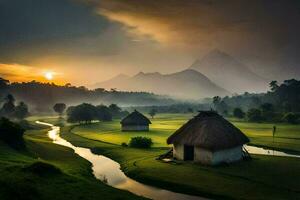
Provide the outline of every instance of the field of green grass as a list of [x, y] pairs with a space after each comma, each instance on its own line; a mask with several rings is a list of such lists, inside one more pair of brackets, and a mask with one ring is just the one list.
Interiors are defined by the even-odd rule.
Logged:
[[53, 144], [47, 136], [47, 129], [26, 131], [25, 138], [27, 149], [20, 151], [15, 150], [0, 141], [0, 200], [40, 200], [47, 199], [63, 200], [68, 199], [79, 200], [88, 199], [86, 200], [99, 199], [143, 199], [126, 192], [112, 188], [95, 179], [91, 171], [91, 167], [90, 163], [76, 155], [73, 151], [65, 147]]
[[[86, 138], [120, 145], [122, 142], [128, 143], [131, 137], [143, 135], [141, 136], [151, 137], [154, 143], [154, 147], [167, 147], [166, 139], [184, 123], [194, 115], [188, 114], [165, 114], [156, 116], [152, 121], [149, 132], [121, 132], [119, 120], [116, 120], [111, 122], [95, 123], [88, 125], [77, 126], [73, 131], [74, 133]], [[300, 125], [277, 124], [257, 123], [252, 123], [239, 121], [232, 119], [233, 124], [242, 130], [251, 140], [251, 145], [267, 147], [292, 152], [300, 153]], [[276, 136], [273, 143], [272, 131], [275, 124], [277, 128]]]
[[[64, 127], [62, 130], [62, 136], [73, 144], [87, 148], [91, 148], [93, 152], [104, 155], [113, 159], [120, 163], [125, 173], [132, 178], [144, 183], [179, 192], [209, 197], [215, 199], [300, 199], [300, 187], [299, 183], [300, 177], [300, 159], [294, 158], [275, 157], [265, 156], [253, 156], [252, 160], [224, 166], [215, 167], [203, 166], [186, 162], [174, 164], [161, 162], [155, 159], [159, 155], [166, 151], [165, 147], [159, 148], [159, 147], [146, 150], [123, 147], [118, 144], [110, 144], [82, 137], [79, 133], [79, 127]], [[76, 135], [72, 132], [76, 129]]]
[[[121, 132], [119, 121], [94, 123], [89, 125], [74, 125], [66, 124], [61, 130], [61, 136], [75, 145], [92, 149], [94, 153], [102, 154], [115, 160], [120, 163], [123, 171], [132, 178], [144, 183], [178, 192], [208, 197], [215, 199], [300, 199], [300, 159], [254, 155], [252, 160], [228, 165], [215, 167], [203, 166], [187, 162], [165, 163], [155, 159], [169, 148], [166, 144], [166, 138], [184, 123], [193, 116], [188, 114], [180, 115], [167, 114], [169, 115], [159, 115], [153, 119], [150, 132]], [[77, 156], [69, 149], [51, 143], [46, 134], [46, 130], [27, 131], [26, 138], [28, 148], [27, 152], [16, 152], [0, 143], [0, 173], [0, 184], [5, 186], [0, 188], [0, 194], [5, 194], [4, 199], [11, 199], [15, 187], [27, 194], [36, 196], [40, 199], [48, 199], [53, 196], [57, 199], [71, 198], [76, 199], [120, 199], [133, 199], [138, 198], [130, 194], [111, 188], [96, 180], [91, 173], [89, 163]], [[273, 124], [261, 124], [238, 121], [233, 119], [231, 121], [249, 136], [253, 145], [274, 147], [299, 153], [300, 149], [299, 137], [300, 127], [295, 125], [277, 124], [277, 136], [273, 144], [272, 131]], [[47, 162], [57, 167], [62, 173], [43, 176], [23, 170], [37, 161]], [[120, 146], [122, 142], [128, 142], [130, 138], [138, 135], [147, 136], [152, 138], [154, 142], [154, 148], [148, 149], [138, 149]], [[29, 118], [31, 121], [40, 120], [55, 124], [62, 124], [61, 120], [56, 117], [37, 116]], [[43, 184], [47, 181], [47, 185]]]
[[[243, 122], [233, 121], [233, 124], [242, 130], [250, 139], [250, 144], [252, 145], [265, 147], [272, 148], [284, 151], [293, 153], [300, 154], [300, 125], [281, 124], [261, 123], [255, 123]], [[276, 127], [276, 131], [275, 136], [273, 142], [272, 132], [274, 124]]]

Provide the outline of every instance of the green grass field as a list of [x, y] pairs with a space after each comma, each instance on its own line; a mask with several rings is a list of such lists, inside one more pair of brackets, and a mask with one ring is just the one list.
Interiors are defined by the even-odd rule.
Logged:
[[180, 163], [176, 164], [164, 163], [155, 159], [159, 155], [165, 152], [166, 148], [154, 148], [147, 150], [136, 149], [113, 144], [106, 143], [81, 137], [77, 128], [76, 134], [72, 134], [72, 127], [66, 127], [62, 129], [62, 136], [69, 141], [76, 145], [84, 147], [91, 148], [93, 152], [107, 156], [119, 162], [127, 175], [141, 182], [167, 189], [179, 192], [209, 197], [215, 199], [300, 199], [300, 187], [299, 183], [300, 177], [300, 159], [294, 158], [290, 158], [263, 156], [253, 156], [253, 160], [237, 163], [231, 165], [215, 167], [210, 167], [189, 163]]
[[[62, 134], [66, 139], [77, 145], [92, 148], [94, 152], [105, 155], [121, 163], [122, 169], [131, 177], [142, 182], [179, 192], [187, 193], [221, 199], [300, 199], [300, 159], [294, 158], [275, 157], [265, 156], [253, 156], [253, 161], [242, 162], [227, 166], [212, 167], [208, 167], [197, 165], [190, 163], [168, 164], [155, 160], [156, 157], [166, 151], [166, 138], [190, 118], [193, 117], [190, 115], [159, 115], [152, 121], [151, 132], [121, 132], [119, 121], [92, 124], [72, 127], [65, 127]], [[252, 144], [260, 146], [274, 147], [279, 149], [300, 152], [300, 126], [283, 124], [277, 124], [277, 136], [273, 144], [272, 132], [273, 124], [266, 124], [242, 122], [233, 119], [232, 122], [250, 137]], [[153, 139], [155, 148], [144, 150], [119, 146], [123, 142], [128, 142], [130, 138], [138, 135], [147, 136]]]
[[[76, 155], [72, 150], [52, 143], [47, 136], [47, 129], [27, 131], [25, 137], [27, 149], [22, 151], [16, 151], [0, 141], [0, 200], [33, 200], [54, 199], [60, 200], [71, 199], [78, 200], [86, 199], [90, 200], [95, 199], [141, 199], [127, 192], [112, 188], [95, 179], [91, 171], [90, 163]], [[47, 163], [46, 167], [40, 166], [33, 168], [39, 162]], [[55, 171], [51, 170], [54, 165]]]
[[[159, 115], [154, 119], [152, 119], [152, 124], [149, 132], [121, 132], [119, 120], [116, 120], [112, 122], [96, 123], [88, 125], [77, 126], [73, 131], [74, 133], [89, 139], [101, 141], [120, 145], [122, 142], [128, 143], [131, 137], [140, 136], [140, 135], [144, 136], [151, 137], [154, 143], [154, 147], [167, 147], [166, 140], [170, 135], [189, 119], [193, 116], [190, 114], [180, 114], [182, 115], [174, 114], [167, 114]], [[232, 122], [246, 134], [250, 139], [252, 145], [269, 147], [287, 151], [295, 151], [300, 153], [300, 125], [276, 124], [277, 128], [276, 136], [273, 143], [272, 131], [274, 124], [241, 122], [233, 119]]]
[[[166, 144], [165, 139], [193, 115], [169, 115], [159, 115], [152, 121], [151, 132], [121, 132], [119, 121], [108, 122], [77, 126], [67, 124], [62, 129], [61, 136], [77, 146], [91, 148], [93, 152], [104, 155], [113, 159], [120, 163], [122, 168], [127, 175], [141, 182], [178, 192], [208, 197], [216, 199], [300, 199], [300, 159], [279, 157], [261, 156], [253, 156], [253, 160], [237, 163], [230, 165], [214, 167], [203, 166], [186, 162], [180, 162], [176, 164], [164, 163], [155, 159], [169, 148]], [[89, 163], [77, 156], [69, 149], [51, 143], [46, 134], [46, 129], [29, 131], [25, 134], [28, 148], [26, 152], [17, 152], [0, 143], [0, 184], [5, 186], [0, 188], [0, 199], [13, 199], [12, 193], [18, 199], [25, 197], [39, 199], [64, 199], [68, 198], [77, 199], [126, 199], [134, 199], [138, 198], [128, 193], [114, 189], [96, 180], [91, 173]], [[296, 152], [300, 152], [300, 146], [299, 139], [300, 127], [295, 125], [277, 124], [278, 131], [274, 144], [271, 137], [273, 124], [262, 124], [242, 122], [233, 119], [232, 122], [246, 133], [251, 138], [251, 143], [255, 145], [273, 147]], [[42, 176], [23, 170], [37, 161], [43, 161], [55, 166], [63, 172], [61, 173]], [[120, 146], [122, 142], [128, 142], [130, 138], [137, 135], [148, 136], [154, 140], [154, 148], [144, 150]], [[32, 121], [41, 120], [59, 125], [63, 122], [55, 117], [37, 116], [29, 118]], [[15, 188], [23, 193], [15, 193]]]

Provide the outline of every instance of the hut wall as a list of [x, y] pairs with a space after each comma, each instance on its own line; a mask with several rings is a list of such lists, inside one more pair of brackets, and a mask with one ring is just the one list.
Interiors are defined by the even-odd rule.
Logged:
[[149, 126], [145, 125], [122, 125], [122, 131], [149, 131]]
[[227, 149], [220, 151], [213, 152], [212, 163], [212, 165], [216, 165], [222, 163], [230, 163], [241, 160], [242, 158], [242, 146], [239, 146], [234, 148], [228, 149]]
[[173, 147], [173, 157], [179, 160], [183, 160], [184, 158], [184, 145], [178, 144], [174, 144]]
[[213, 153], [211, 151], [195, 146], [194, 151], [194, 161], [197, 162], [208, 165], [210, 165], [212, 162], [213, 157]]

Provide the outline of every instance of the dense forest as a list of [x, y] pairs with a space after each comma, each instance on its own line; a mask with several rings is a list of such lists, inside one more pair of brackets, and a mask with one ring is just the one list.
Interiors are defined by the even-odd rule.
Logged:
[[80, 87], [76, 87], [69, 84], [62, 86], [57, 85], [52, 83], [42, 83], [34, 81], [30, 82], [16, 83], [11, 83], [7, 80], [0, 78], [0, 103], [4, 101], [4, 99], [8, 94], [12, 94], [17, 100], [26, 102], [30, 108], [32, 112], [46, 112], [50, 111], [55, 103], [59, 102], [63, 102], [69, 106], [79, 104], [83, 102], [97, 104], [95, 105], [104, 104], [110, 104], [114, 103], [122, 106], [137, 105], [163, 105], [172, 104], [176, 101], [164, 96], [156, 95], [151, 93], [143, 92], [128, 92], [113, 90], [108, 91], [100, 88], [94, 90], [90, 90], [82, 86]]
[[224, 115], [233, 115], [242, 118], [247, 117], [251, 121], [284, 121], [292, 123], [299, 123], [300, 119], [300, 81], [293, 79], [288, 80], [280, 84], [276, 81], [272, 81], [270, 84], [270, 89], [267, 93], [257, 94], [244, 93], [243, 95], [238, 95], [230, 97], [226, 97], [222, 98], [217, 96], [212, 99], [212, 107], [220, 113]]
[[145, 92], [128, 92], [112, 90], [108, 91], [101, 88], [90, 90], [82, 86], [76, 87], [69, 84], [62, 86], [46, 83], [40, 83], [35, 81], [24, 83], [9, 83], [9, 81], [0, 78], [0, 94], [1, 104], [9, 110], [9, 106], [15, 99], [7, 100], [8, 94], [12, 94], [14, 98], [18, 99], [19, 104], [15, 113], [16, 117], [22, 118], [26, 114], [27, 104], [31, 112], [47, 112], [52, 111], [53, 105], [59, 102], [63, 102], [67, 106], [77, 105], [83, 103], [88, 103], [96, 105], [103, 105], [117, 104], [129, 111], [136, 109], [149, 113], [189, 113], [196, 112], [200, 110], [207, 110], [211, 109], [216, 111], [225, 116], [234, 116], [240, 118], [246, 118], [250, 121], [287, 121], [293, 123], [298, 123], [300, 119], [300, 81], [294, 79], [286, 80], [280, 84], [274, 80], [269, 84], [270, 89], [267, 93], [253, 94], [246, 92], [241, 95], [237, 95], [222, 97], [216, 96], [200, 102], [189, 102], [184, 103], [171, 99], [167, 97]]

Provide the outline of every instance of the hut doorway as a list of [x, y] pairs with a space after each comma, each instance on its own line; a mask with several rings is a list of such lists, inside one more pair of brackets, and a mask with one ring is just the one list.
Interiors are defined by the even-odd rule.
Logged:
[[194, 146], [184, 145], [184, 160], [189, 161], [193, 161], [194, 159]]

